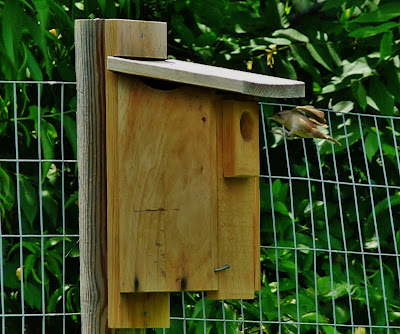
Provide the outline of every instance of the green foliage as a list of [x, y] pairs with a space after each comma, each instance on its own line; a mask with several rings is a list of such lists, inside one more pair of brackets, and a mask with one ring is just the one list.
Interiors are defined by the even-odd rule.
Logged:
[[[291, 104], [309, 104], [346, 113], [353, 112], [399, 116], [400, 97], [399, 19], [400, 7], [398, 0], [250, 0], [244, 1], [222, 0], [118, 0], [0, 0], [0, 80], [74, 80], [73, 20], [81, 18], [111, 17], [166, 21], [168, 25], [169, 56], [176, 58], [301, 80], [306, 82], [306, 99], [285, 101]], [[274, 245], [275, 239], [279, 248], [262, 248], [262, 320], [270, 322], [261, 329], [266, 333], [294, 333], [298, 330], [295, 322], [320, 323], [320, 332], [335, 333], [332, 322], [351, 324], [350, 300], [354, 324], [368, 325], [366, 308], [368, 295], [372, 324], [385, 324], [383, 288], [386, 292], [390, 323], [400, 326], [400, 296], [394, 256], [386, 258], [381, 272], [378, 256], [360, 257], [361, 247], [372, 254], [378, 252], [378, 234], [381, 251], [393, 254], [394, 243], [400, 248], [400, 231], [391, 227], [391, 216], [398, 222], [400, 197], [399, 190], [374, 188], [372, 201], [368, 186], [358, 187], [355, 195], [351, 183], [398, 185], [399, 120], [363, 117], [361, 127], [357, 116], [348, 113], [345, 118], [331, 114], [329, 121], [332, 135], [344, 145], [336, 148], [334, 161], [331, 143], [319, 143], [320, 169], [316, 148], [311, 140], [306, 141], [307, 162], [300, 141], [288, 142], [291, 176], [335, 180], [335, 163], [340, 181], [349, 182], [348, 186], [326, 183], [323, 188], [320, 182], [293, 181], [291, 187], [286, 179], [260, 179], [261, 205], [261, 245]], [[40, 234], [42, 226], [45, 234], [78, 233], [77, 184], [77, 168], [73, 162], [53, 163], [54, 159], [76, 159], [76, 96], [73, 85], [64, 85], [64, 106], [60, 104], [60, 85], [0, 85], [0, 136], [1, 158], [16, 159], [15, 140], [19, 140], [19, 159], [44, 159], [39, 168], [38, 163], [0, 163], [0, 210], [3, 234]], [[77, 238], [44, 237], [43, 243], [40, 238], [24, 237], [22, 244], [18, 238], [2, 238], [6, 313], [20, 313], [21, 284], [15, 271], [19, 269], [23, 278], [25, 312], [41, 312], [43, 288], [47, 312], [61, 312], [64, 300], [67, 312], [79, 312], [78, 274], [79, 270]], [[240, 333], [243, 325], [246, 333], [259, 333], [260, 308], [258, 296], [254, 301], [205, 301], [205, 310], [200, 294], [186, 293], [185, 301], [186, 330], [190, 333]], [[268, 132], [267, 138], [272, 175], [281, 175], [287, 168], [281, 136]], [[173, 295], [172, 316], [182, 317], [181, 296]], [[21, 332], [19, 320], [7, 319], [7, 333]], [[167, 333], [183, 333], [184, 322], [174, 319]], [[78, 318], [72, 316], [66, 332], [79, 332]], [[207, 318], [228, 319], [225, 329], [218, 321], [203, 322], [203, 310]], [[50, 319], [46, 328], [50, 331], [58, 331], [57, 321]], [[26, 332], [41, 326], [27, 319]], [[271, 105], [264, 105], [265, 117], [276, 111]], [[300, 330], [315, 332], [315, 326], [305, 325]], [[280, 326], [274, 324], [281, 320], [294, 322]], [[23, 267], [20, 262], [19, 250], [23, 246]], [[247, 319], [255, 322], [242, 322], [242, 307]], [[68, 270], [63, 278], [63, 256]], [[347, 333], [350, 329], [342, 327], [335, 332]], [[352, 253], [344, 256], [345, 244]], [[297, 297], [295, 281], [300, 283]], [[382, 172], [383, 164], [386, 171], [386, 181]], [[17, 139], [13, 128], [17, 124]], [[62, 228], [65, 214], [66, 229]], [[64, 198], [61, 192], [64, 179]], [[318, 251], [332, 248], [332, 252]]]

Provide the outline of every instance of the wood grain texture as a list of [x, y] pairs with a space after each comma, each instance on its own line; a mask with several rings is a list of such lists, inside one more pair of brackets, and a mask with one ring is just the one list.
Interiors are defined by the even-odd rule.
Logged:
[[120, 227], [120, 272], [121, 292], [178, 291], [186, 290], [197, 291], [216, 290], [218, 281], [214, 271], [217, 262], [216, 209], [217, 193], [216, 170], [216, 133], [215, 92], [208, 89], [186, 87], [166, 91], [154, 89], [143, 83], [138, 77], [119, 75], [118, 81], [119, 93], [118, 127], [108, 132], [108, 136], [115, 138], [117, 148], [115, 164], [110, 160], [109, 168], [115, 171], [118, 176], [119, 190], [114, 195], [120, 209], [119, 217]]
[[[109, 133], [118, 134], [118, 79], [116, 74], [106, 70], [106, 100], [107, 122], [106, 127], [107, 137], [106, 141], [107, 151], [107, 163], [108, 167], [112, 163], [113, 168], [107, 168], [107, 235], [108, 276], [109, 282], [108, 286], [109, 327], [114, 328], [169, 327], [169, 313], [170, 305], [169, 294], [162, 293], [142, 294], [120, 294], [120, 262], [119, 247], [120, 243], [119, 230], [119, 210], [118, 195], [120, 186], [118, 182], [119, 150], [117, 138], [109, 135]], [[105, 21], [105, 56], [114, 54], [118, 48], [120, 38], [117, 35], [118, 31], [122, 29], [120, 21], [117, 26], [113, 20]], [[125, 31], [127, 34], [124, 38], [127, 44], [136, 39], [130, 38], [129, 34], [137, 35], [134, 29], [130, 29], [130, 23]], [[126, 49], [136, 49], [133, 44]], [[134, 51], [145, 55], [146, 51]], [[146, 44], [140, 46], [146, 49]], [[152, 25], [149, 21], [147, 24]]]
[[254, 188], [255, 188], [253, 201], [258, 204], [253, 206], [253, 217], [254, 239], [253, 247], [254, 259], [254, 277], [255, 281], [254, 285], [255, 287], [255, 291], [261, 291], [261, 258], [260, 249], [261, 245], [260, 236], [261, 231], [260, 230], [260, 195], [259, 178], [256, 178]]
[[304, 97], [305, 91], [304, 82], [274, 77], [241, 71], [187, 62], [170, 59], [162, 61], [151, 61], [127, 59], [116, 57], [108, 57], [108, 69], [116, 72], [136, 75], [166, 80], [227, 91], [240, 93], [253, 96], [282, 98], [295, 97]]
[[105, 94], [104, 78], [105, 64], [103, 54], [103, 42], [104, 20], [80, 20], [75, 23], [76, 68], [77, 84], [77, 119], [79, 186], [79, 221], [80, 243], [80, 285], [82, 334], [93, 334], [108, 333], [107, 320], [107, 302], [106, 221], [106, 178], [105, 131]]
[[258, 103], [254, 101], [250, 102], [228, 100], [223, 102], [223, 171], [224, 177], [259, 177], [259, 116]]
[[112, 53], [108, 55], [135, 58], [167, 59], [167, 24], [164, 22], [153, 22], [135, 20], [113, 19], [109, 19], [106, 24], [114, 37], [114, 41]]
[[257, 237], [255, 235], [259, 230], [260, 219], [259, 218], [259, 182], [258, 178], [225, 178], [223, 175], [223, 101], [220, 106], [221, 111], [218, 115], [217, 120], [217, 149], [218, 171], [217, 179], [218, 185], [218, 268], [228, 264], [230, 268], [217, 273], [219, 281], [218, 286], [218, 291], [208, 292], [207, 297], [211, 299], [253, 299], [255, 292], [259, 287], [255, 275], [260, 275], [259, 260], [259, 233]]

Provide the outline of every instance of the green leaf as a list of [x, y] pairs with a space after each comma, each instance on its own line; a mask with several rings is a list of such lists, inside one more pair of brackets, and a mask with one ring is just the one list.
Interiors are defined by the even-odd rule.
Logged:
[[390, 93], [393, 94], [394, 98], [395, 98], [396, 102], [400, 103], [400, 70], [394, 65], [393, 61], [392, 61], [384, 65], [383, 72], [383, 78], [385, 82], [385, 85]]
[[43, 36], [44, 32], [48, 30], [47, 26], [49, 14], [49, 7], [47, 1], [48, 0], [35, 0], [34, 3], [35, 8], [37, 13], [37, 17]]
[[[389, 206], [389, 203], [388, 198], [385, 198], [377, 204], [375, 206], [375, 212], [376, 216], [385, 211], [388, 210]], [[400, 205], [400, 195], [398, 194], [396, 195], [390, 196], [390, 204], [393, 211], [393, 207]], [[372, 222], [373, 220], [373, 212], [371, 212], [368, 217], [367, 220], [367, 222]]]
[[334, 44], [331, 42], [329, 42], [325, 45], [327, 45], [328, 51], [333, 61], [336, 66], [340, 66], [342, 62], [340, 57], [335, 49]]
[[342, 296], [347, 294], [347, 286], [348, 285], [343, 282], [339, 283], [335, 282], [333, 282], [333, 294], [332, 292], [332, 288], [331, 277], [327, 276], [317, 278], [318, 296], [321, 296], [321, 300], [331, 301], [332, 300], [332, 296], [334, 296], [334, 299], [338, 299]]
[[[141, 10], [140, 4], [140, 0], [134, 0], [135, 8], [135, 19], [138, 20], [140, 16]], [[130, 2], [128, 1], [129, 6], [130, 6]]]
[[366, 91], [361, 81], [352, 81], [351, 86], [351, 90], [352, 88], [353, 95], [363, 110], [365, 110], [365, 109], [367, 105], [367, 98]]
[[389, 93], [385, 86], [377, 77], [373, 77], [370, 81], [369, 89], [368, 94], [376, 104], [378, 107], [380, 112], [384, 115], [393, 115], [394, 109], [394, 99], [393, 95]]
[[20, 176], [20, 189], [21, 203], [21, 207], [22, 211], [30, 224], [32, 226], [37, 213], [38, 207], [38, 197], [36, 189], [34, 188], [29, 180], [25, 178]]
[[344, 113], [351, 112], [354, 108], [354, 102], [352, 101], [343, 101], [339, 102], [332, 107], [333, 110], [336, 111]]
[[[15, 260], [8, 259], [8, 260], [3, 262], [3, 268], [4, 286], [11, 289], [16, 290], [20, 289], [21, 285], [21, 284], [16, 274], [17, 267], [18, 269], [20, 265], [18, 258], [18, 262]], [[4, 246], [4, 241], [5, 237], [3, 240], [3, 248]]]
[[196, 46], [201, 46], [203, 47], [212, 45], [217, 39], [217, 35], [213, 32], [205, 32], [207, 33], [203, 33], [198, 37], [196, 38], [195, 42], [194, 42]]
[[30, 51], [26, 47], [27, 59], [27, 66], [33, 80], [42, 81], [43, 79], [43, 75], [39, 65], [34, 57]]
[[341, 304], [337, 303], [335, 306], [336, 320], [337, 322], [342, 324], [347, 322], [350, 318], [350, 311], [348, 306]]
[[268, 284], [264, 286], [263, 285], [261, 292], [262, 312], [267, 316], [269, 320], [277, 320], [277, 297], [273, 294], [269, 285]]
[[[317, 314], [314, 312], [309, 312], [311, 313], [307, 313], [301, 316], [301, 321], [306, 322], [310, 322], [314, 323], [318, 320], [319, 323], [324, 323], [325, 321], [325, 319], [322, 314], [318, 314], [318, 317]], [[323, 328], [325, 329], [325, 325]]]
[[41, 290], [35, 285], [29, 282], [25, 282], [24, 285], [24, 295], [25, 301], [31, 308], [36, 309], [40, 311], [41, 309]]
[[377, 134], [373, 131], [369, 131], [367, 137], [366, 139], [365, 137], [365, 152], [370, 163], [372, 160], [372, 159], [378, 150], [379, 147], [378, 142]]
[[307, 43], [306, 45], [308, 50], [313, 58], [320, 64], [325, 67], [328, 71], [334, 72], [334, 68], [333, 70], [334, 65], [333, 61], [331, 58], [330, 53], [328, 49], [325, 44], [315, 44]]
[[58, 303], [62, 298], [63, 294], [62, 295], [63, 289], [61, 286], [60, 288], [56, 289], [49, 299], [46, 306], [47, 306], [47, 312], [50, 313], [56, 312], [56, 306]]
[[397, 1], [393, 1], [385, 4], [380, 4], [377, 10], [366, 13], [361, 14], [356, 18], [352, 20], [352, 22], [365, 23], [386, 22], [396, 17], [400, 16], [400, 3]]
[[105, 15], [107, 3], [107, 0], [98, 0], [98, 4], [101, 12], [103, 16]]
[[274, 203], [274, 209], [275, 211], [280, 213], [286, 216], [290, 215], [289, 214], [289, 212], [286, 206], [283, 202], [277, 201], [275, 202]]
[[342, 70], [343, 72], [343, 76], [342, 80], [347, 77], [354, 76], [360, 76], [365, 77], [371, 74], [372, 70], [368, 63], [368, 59], [365, 57], [361, 57], [356, 60], [355, 61], [350, 63], [347, 59], [343, 60], [342, 64], [343, 66]]
[[297, 74], [295, 69], [291, 63], [291, 62], [287, 60], [283, 57], [276, 57], [274, 58], [275, 62], [275, 66], [276, 74], [280, 77], [287, 78], [295, 80], [297, 80]]
[[331, 9], [338, 9], [336, 8], [340, 7], [346, 3], [342, 0], [327, 0], [321, 10], [322, 11], [327, 11]]
[[[42, 157], [46, 160], [54, 160], [54, 149], [55, 141], [58, 137], [57, 132], [53, 125], [45, 120], [46, 119], [40, 118], [40, 131], [41, 149]], [[38, 134], [38, 110], [37, 106], [30, 106], [29, 108], [30, 118], [34, 121], [35, 125], [35, 129]], [[52, 162], [42, 162], [42, 181], [43, 183], [49, 170]], [[42, 115], [44, 112], [42, 108]]]
[[24, 279], [26, 282], [28, 278], [34, 267], [36, 260], [38, 257], [34, 254], [30, 254], [25, 257], [24, 258], [24, 266], [23, 271], [24, 275]]
[[10, 211], [12, 208], [15, 202], [15, 190], [14, 183], [13, 181], [5, 170], [0, 167], [0, 201], [3, 205], [6, 211]]
[[286, 38], [272, 37], [263, 37], [262, 39], [267, 42], [272, 44], [281, 45], [289, 45], [293, 42], [291, 40]]
[[76, 193], [71, 194], [70, 198], [66, 201], [64, 209], [66, 210], [68, 207], [77, 202], [79, 193], [78, 192], [74, 192]]
[[393, 35], [392, 31], [389, 31], [382, 36], [380, 44], [380, 60], [382, 60], [391, 55], [392, 51]]
[[280, 192], [282, 185], [281, 181], [278, 179], [276, 179], [273, 183], [272, 188], [273, 194], [274, 196], [278, 196]]
[[187, 46], [191, 46], [195, 39], [195, 37], [191, 29], [190, 29], [186, 26], [184, 22], [184, 18], [180, 15], [173, 15], [171, 19], [171, 25], [172, 27], [178, 34], [180, 36]]
[[20, 21], [22, 12], [19, 6], [19, 1], [11, 0], [6, 0], [2, 12], [2, 35], [4, 46], [5, 52], [15, 71], [19, 66], [17, 60], [18, 51], [17, 47], [21, 39], [22, 35], [22, 26]]
[[66, 115], [64, 115], [63, 123], [65, 132], [69, 142], [71, 144], [72, 150], [73, 150], [75, 159], [77, 159], [77, 130], [76, 121], [72, 118]]
[[260, 185], [260, 208], [261, 212], [271, 211], [271, 206], [270, 189], [269, 184], [260, 178], [259, 187]]
[[[29, 252], [33, 254], [38, 255], [41, 253], [41, 249], [38, 245], [38, 244], [32, 241], [23, 241], [22, 246], [22, 247], [26, 248]], [[17, 243], [9, 250], [8, 255], [9, 256], [11, 255], [13, 251], [20, 248], [20, 243]]]
[[62, 5], [59, 4], [52, 0], [46, 0], [50, 9], [54, 14], [55, 18], [56, 16], [58, 21], [57, 23], [61, 23], [62, 24], [68, 29], [72, 32], [73, 32], [74, 28], [74, 20], [70, 18], [64, 9]]
[[312, 59], [307, 51], [304, 46], [300, 45], [295, 45], [293, 43], [290, 47], [294, 57], [300, 66], [306, 71], [311, 74], [316, 81], [320, 83], [321, 83], [321, 77], [320, 73], [316, 67], [312, 65], [314, 63]]
[[290, 28], [287, 29], [282, 29], [274, 31], [275, 32], [271, 35], [274, 37], [281, 37], [286, 38], [293, 41], [303, 42], [305, 43], [309, 42], [309, 38], [298, 31], [294, 29]]
[[56, 259], [51, 253], [52, 252], [48, 252], [46, 253], [45, 262], [45, 266], [48, 271], [51, 272], [54, 277], [57, 278], [60, 285], [62, 284], [62, 270], [59, 263]]
[[391, 22], [387, 22], [377, 26], [367, 26], [359, 28], [349, 33], [350, 38], [351, 37], [366, 38], [374, 36], [383, 33], [388, 32], [392, 29], [396, 27], [399, 27], [399, 23]]
[[[55, 139], [57, 139], [57, 132], [53, 125], [42, 118], [41, 121], [41, 142], [43, 158], [47, 160], [51, 160], [54, 159], [54, 151]], [[43, 162], [42, 165], [42, 182], [44, 182], [46, 176], [49, 170], [52, 163], [50, 162]]]
[[[191, 1], [191, 7], [194, 14], [198, 16], [201, 20], [198, 21], [202, 22], [206, 22], [207, 26], [211, 26], [215, 29], [219, 29], [224, 23], [225, 19], [225, 1], [221, 0], [207, 1]], [[179, 16], [183, 19], [182, 15], [175, 15], [173, 17]], [[242, 22], [234, 22], [241, 25]]]
[[38, 23], [28, 15], [24, 14], [23, 17], [23, 23], [29, 33], [31, 34], [33, 42], [38, 46], [40, 50], [44, 60], [46, 72], [50, 79], [52, 75], [52, 64], [50, 59], [48, 50], [47, 45], [47, 39], [46, 37], [47, 33], [44, 35]]
[[58, 203], [55, 198], [52, 197], [51, 193], [47, 190], [43, 190], [42, 193], [42, 201], [44, 212], [46, 213], [46, 217], [49, 221], [53, 227], [57, 227], [58, 209]]

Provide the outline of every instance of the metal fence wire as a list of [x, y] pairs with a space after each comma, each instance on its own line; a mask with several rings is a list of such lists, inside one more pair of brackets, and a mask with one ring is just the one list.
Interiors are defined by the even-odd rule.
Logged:
[[[261, 219], [261, 243], [262, 287], [253, 300], [208, 300], [202, 291], [171, 294], [171, 329], [148, 329], [158, 333], [400, 333], [400, 185], [400, 161], [398, 147], [400, 132], [400, 117], [325, 110], [331, 135], [342, 143], [341, 147], [327, 141], [306, 139], [288, 140], [280, 126], [267, 118], [274, 113], [294, 106], [275, 103], [260, 103]], [[0, 192], [1, 219], [0, 242], [1, 333], [80, 333], [79, 300], [79, 273], [76, 138], [75, 110], [76, 103], [74, 82], [3, 82], [0, 86]]]

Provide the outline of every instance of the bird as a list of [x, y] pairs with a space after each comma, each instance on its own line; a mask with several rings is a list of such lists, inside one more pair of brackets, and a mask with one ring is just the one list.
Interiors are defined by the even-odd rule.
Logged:
[[291, 139], [298, 137], [307, 138], [319, 138], [328, 140], [341, 146], [340, 142], [318, 129], [317, 126], [328, 128], [327, 122], [323, 111], [318, 110], [310, 105], [298, 106], [290, 110], [280, 111], [269, 118], [281, 124], [290, 131], [288, 134]]

